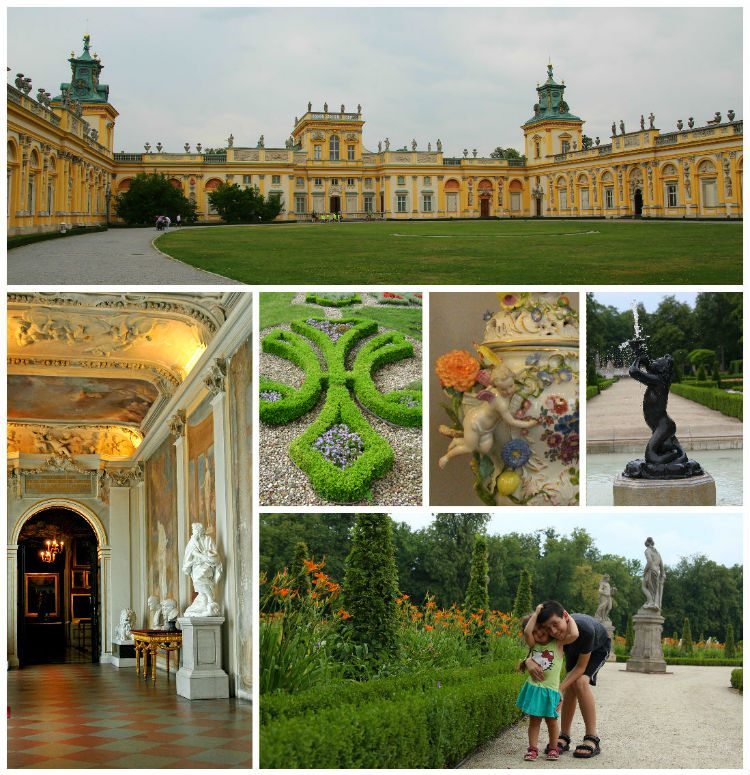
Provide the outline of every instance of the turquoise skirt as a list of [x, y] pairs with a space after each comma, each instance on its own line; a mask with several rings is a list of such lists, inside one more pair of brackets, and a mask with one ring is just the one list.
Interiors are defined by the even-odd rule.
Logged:
[[520, 708], [526, 715], [547, 718], [558, 718], [558, 714], [556, 710], [561, 698], [559, 691], [537, 685], [527, 681], [523, 686], [515, 705]]

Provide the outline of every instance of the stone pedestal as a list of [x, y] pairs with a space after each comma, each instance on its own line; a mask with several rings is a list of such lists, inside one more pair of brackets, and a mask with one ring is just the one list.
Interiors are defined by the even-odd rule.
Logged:
[[112, 645], [112, 656], [111, 663], [117, 668], [130, 668], [136, 666], [135, 647], [133, 641], [119, 641], [113, 638]]
[[609, 636], [611, 644], [610, 652], [608, 658], [607, 662], [616, 662], [616, 656], [614, 646], [615, 629], [613, 624], [609, 621], [601, 622], [606, 629]]
[[191, 700], [229, 698], [229, 677], [222, 667], [221, 627], [225, 621], [224, 617], [180, 617], [177, 621], [183, 637], [182, 644], [181, 665], [176, 677], [177, 694]]
[[714, 478], [708, 472], [701, 475], [682, 479], [664, 480], [626, 478], [623, 474], [618, 474], [613, 483], [614, 506], [716, 506], [716, 490]]
[[633, 617], [634, 631], [634, 642], [631, 652], [631, 656], [626, 665], [626, 670], [631, 671], [649, 673], [666, 673], [666, 663], [663, 656], [662, 643], [662, 631], [664, 619], [656, 609], [641, 608]]

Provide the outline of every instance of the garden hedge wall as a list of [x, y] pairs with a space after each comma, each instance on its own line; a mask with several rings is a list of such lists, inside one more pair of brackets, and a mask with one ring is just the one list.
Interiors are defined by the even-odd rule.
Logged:
[[729, 416], [743, 420], [742, 394], [731, 394], [717, 388], [704, 388], [682, 383], [671, 385], [671, 391], [675, 394], [696, 402]]
[[462, 669], [427, 671], [419, 674], [372, 680], [361, 684], [339, 682], [294, 695], [274, 695], [261, 698], [260, 763], [261, 768], [441, 768], [455, 765], [480, 745], [520, 718], [522, 714], [515, 706], [515, 700], [525, 677], [514, 671], [514, 664], [495, 662]]
[[586, 399], [589, 400], [595, 396], [599, 394], [599, 387], [596, 385], [586, 385]]
[[7, 237], [7, 250], [44, 241], [89, 233], [101, 232], [109, 229], [105, 226], [91, 226], [89, 227], [77, 227], [68, 229], [64, 234], [58, 231], [53, 231], [11, 236]]
[[730, 683], [733, 688], [738, 689], [742, 694], [743, 690], [743, 671], [741, 667], [732, 671], [730, 679]]
[[[704, 658], [685, 656], [687, 657], [666, 657], [664, 658], [667, 665], [711, 666], [733, 666], [731, 667], [740, 666], [744, 663], [742, 658]], [[626, 656], [617, 655], [616, 662], [627, 662], [630, 657]]]

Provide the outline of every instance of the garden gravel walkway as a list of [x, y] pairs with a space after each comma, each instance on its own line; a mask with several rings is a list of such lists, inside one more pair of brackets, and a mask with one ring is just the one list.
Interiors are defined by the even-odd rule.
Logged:
[[153, 228], [135, 228], [131, 229], [116, 229], [49, 240], [15, 248], [7, 252], [7, 276], [9, 285], [129, 285], [200, 285], [241, 284], [236, 281], [193, 267], [171, 258], [154, 248], [151, 243], [160, 234]]
[[[651, 675], [626, 672], [622, 663], [607, 663], [602, 670], [595, 688], [602, 753], [590, 760], [574, 758], [570, 753], [563, 754], [559, 762], [548, 762], [542, 758], [533, 763], [524, 762], [522, 758], [528, 744], [526, 719], [503, 732], [498, 738], [482, 747], [462, 764], [462, 768], [496, 769], [527, 768], [578, 769], [743, 768], [743, 736], [742, 695], [729, 687], [731, 667], [668, 666], [669, 673]], [[573, 744], [580, 742], [584, 733], [581, 717], [577, 712], [572, 732]], [[547, 745], [544, 725], [540, 745]]]
[[[259, 474], [259, 501], [262, 506], [323, 506], [332, 504], [316, 494], [306, 474], [290, 460], [287, 448], [317, 417], [324, 405], [325, 393], [316, 407], [298, 420], [282, 425], [259, 424], [260, 469]], [[360, 407], [367, 421], [379, 435], [385, 438], [394, 450], [395, 458], [393, 468], [383, 477], [375, 480], [372, 486], [373, 500], [348, 505], [408, 506], [422, 504], [422, 429], [396, 426], [373, 415], [368, 410]], [[409, 383], [422, 378], [422, 342], [406, 336], [415, 350], [412, 358], [386, 365], [374, 373], [374, 381], [380, 391], [385, 392], [405, 387]], [[283, 358], [261, 351], [259, 355], [260, 375], [298, 388], [304, 380], [304, 372]], [[342, 308], [319, 307], [328, 318], [334, 319], [342, 317]], [[292, 330], [289, 324], [283, 324], [260, 330], [260, 339], [275, 329]], [[360, 309], [359, 305], [343, 308], [347, 315], [355, 313]], [[369, 337], [356, 345], [355, 353]], [[387, 329], [381, 326], [378, 333]], [[322, 355], [318, 352], [322, 364]]]

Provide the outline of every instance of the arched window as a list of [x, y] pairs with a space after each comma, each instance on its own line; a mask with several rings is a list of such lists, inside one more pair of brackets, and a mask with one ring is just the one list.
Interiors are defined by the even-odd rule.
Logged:
[[329, 141], [329, 160], [334, 161], [338, 161], [340, 157], [339, 155], [340, 151], [340, 144], [338, 136], [332, 135]]

